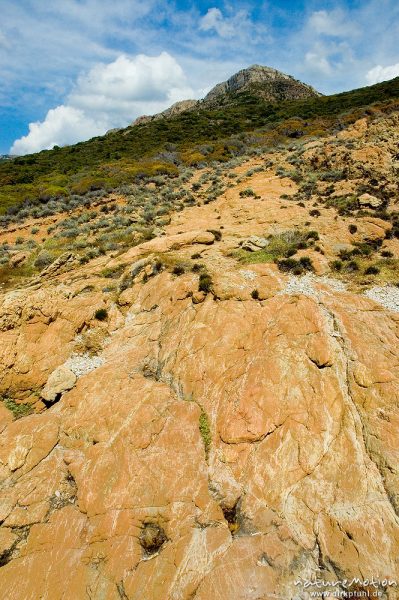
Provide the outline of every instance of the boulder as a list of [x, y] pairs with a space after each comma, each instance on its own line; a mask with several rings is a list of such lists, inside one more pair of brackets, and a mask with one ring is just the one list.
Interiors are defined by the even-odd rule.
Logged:
[[266, 247], [269, 243], [269, 241], [265, 238], [260, 237], [256, 236], [252, 236], [247, 239], [241, 244], [242, 249], [246, 250], [251, 252], [258, 251]]
[[17, 253], [10, 257], [10, 266], [14, 268], [21, 265], [26, 261], [30, 254], [26, 252], [17, 252]]
[[363, 206], [374, 208], [378, 208], [382, 206], [384, 201], [380, 199], [367, 193], [363, 193], [358, 199], [360, 207], [365, 207]]
[[45, 386], [42, 391], [42, 397], [48, 401], [54, 401], [57, 397], [57, 395], [73, 388], [76, 382], [76, 375], [69, 369], [62, 365], [53, 371], [49, 377]]

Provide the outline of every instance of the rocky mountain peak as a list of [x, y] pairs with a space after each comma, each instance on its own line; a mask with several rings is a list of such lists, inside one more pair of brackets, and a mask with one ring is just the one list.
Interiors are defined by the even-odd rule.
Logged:
[[218, 84], [201, 100], [185, 100], [176, 103], [164, 111], [151, 116], [140, 116], [132, 124], [136, 125], [145, 123], [155, 120], [172, 117], [183, 112], [228, 104], [233, 94], [247, 91], [269, 102], [277, 102], [285, 100], [293, 100], [322, 95], [312, 87], [297, 80], [293, 77], [271, 67], [255, 64], [237, 72], [226, 81]]
[[226, 81], [216, 85], [207, 95], [204, 99], [204, 103], [213, 103], [220, 100], [228, 94], [251, 90], [265, 99], [271, 101], [278, 101], [290, 99], [296, 99], [322, 95], [312, 87], [297, 80], [291, 76], [277, 70], [271, 67], [254, 64], [248, 68], [240, 70]]

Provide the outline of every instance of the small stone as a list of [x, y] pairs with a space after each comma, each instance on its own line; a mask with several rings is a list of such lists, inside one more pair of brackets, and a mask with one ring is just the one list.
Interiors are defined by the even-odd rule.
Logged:
[[206, 296], [205, 292], [201, 291], [197, 291], [199, 292], [194, 292], [192, 296], [192, 300], [193, 304], [197, 304], [201, 303], [205, 300]]

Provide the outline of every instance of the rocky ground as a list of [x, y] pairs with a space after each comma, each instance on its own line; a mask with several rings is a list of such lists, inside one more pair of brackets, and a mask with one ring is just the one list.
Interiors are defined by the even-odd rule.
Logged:
[[[192, 206], [174, 214], [159, 236], [116, 255], [107, 254], [82, 265], [70, 252], [23, 286], [4, 292], [0, 298], [0, 394], [0, 566], [2, 597], [8, 600], [55, 600], [67, 598], [102, 600], [306, 600], [312, 596], [301, 580], [399, 579], [398, 382], [399, 367], [397, 262], [398, 239], [389, 235], [393, 222], [370, 205], [369, 211], [339, 214], [335, 205], [318, 199], [324, 183], [306, 197], [302, 184], [264, 164], [271, 158], [262, 156], [236, 169], [241, 180], [211, 203]], [[361, 178], [356, 165], [369, 168], [368, 180], [382, 173], [391, 187], [389, 214], [395, 210], [395, 157], [389, 123], [384, 125], [387, 139], [373, 154], [383, 126], [362, 121], [343, 133], [306, 148], [301, 165], [331, 159], [331, 147], [337, 151], [332, 168], [342, 168], [341, 142], [351, 143], [352, 178], [335, 182], [332, 196], [341, 194], [344, 184], [355, 194]], [[310, 257], [313, 267], [303, 275], [287, 272], [267, 257], [268, 248], [282, 232], [317, 231], [319, 239], [296, 249], [293, 258]], [[375, 259], [360, 256], [359, 271], [331, 268], [339, 253], [367, 240], [382, 240], [375, 246], [381, 271], [365, 275], [363, 262]], [[399, 597], [396, 586], [380, 583], [378, 597], [393, 600]], [[285, 150], [277, 160], [286, 170], [296, 150]], [[116, 274], [114, 278], [103, 277], [105, 269]], [[383, 251], [392, 253], [384, 264]], [[318, 214], [310, 214], [316, 201]]]

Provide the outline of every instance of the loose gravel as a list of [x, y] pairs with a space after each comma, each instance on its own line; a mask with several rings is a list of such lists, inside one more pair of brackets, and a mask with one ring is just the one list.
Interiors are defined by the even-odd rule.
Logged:
[[76, 376], [76, 377], [80, 377], [90, 372], [103, 365], [106, 362], [103, 358], [86, 354], [80, 355], [74, 354], [66, 361], [65, 366], [69, 368]]
[[396, 312], [399, 312], [399, 288], [395, 286], [389, 285], [383, 286], [377, 286], [369, 289], [364, 292], [364, 295], [370, 299], [378, 303], [389, 310]]
[[314, 284], [320, 283], [329, 287], [335, 291], [345, 291], [346, 287], [343, 282], [324, 276], [318, 276], [311, 274], [307, 274], [300, 277], [291, 275], [284, 289], [277, 293], [280, 295], [285, 294], [295, 295], [300, 294], [316, 299], [319, 299], [322, 292], [314, 288]]
[[[341, 281], [324, 276], [319, 277], [312, 274], [307, 274], [301, 277], [295, 276], [290, 276], [289, 280], [284, 289], [277, 294], [289, 294], [291, 295], [302, 294], [315, 299], [319, 299], [322, 292], [314, 288], [314, 283], [320, 283], [325, 285], [336, 291], [344, 292], [347, 289], [345, 284]], [[399, 312], [399, 287], [388, 285], [383, 286], [376, 286], [365, 291], [362, 295], [372, 300], [385, 308], [394, 312]]]

